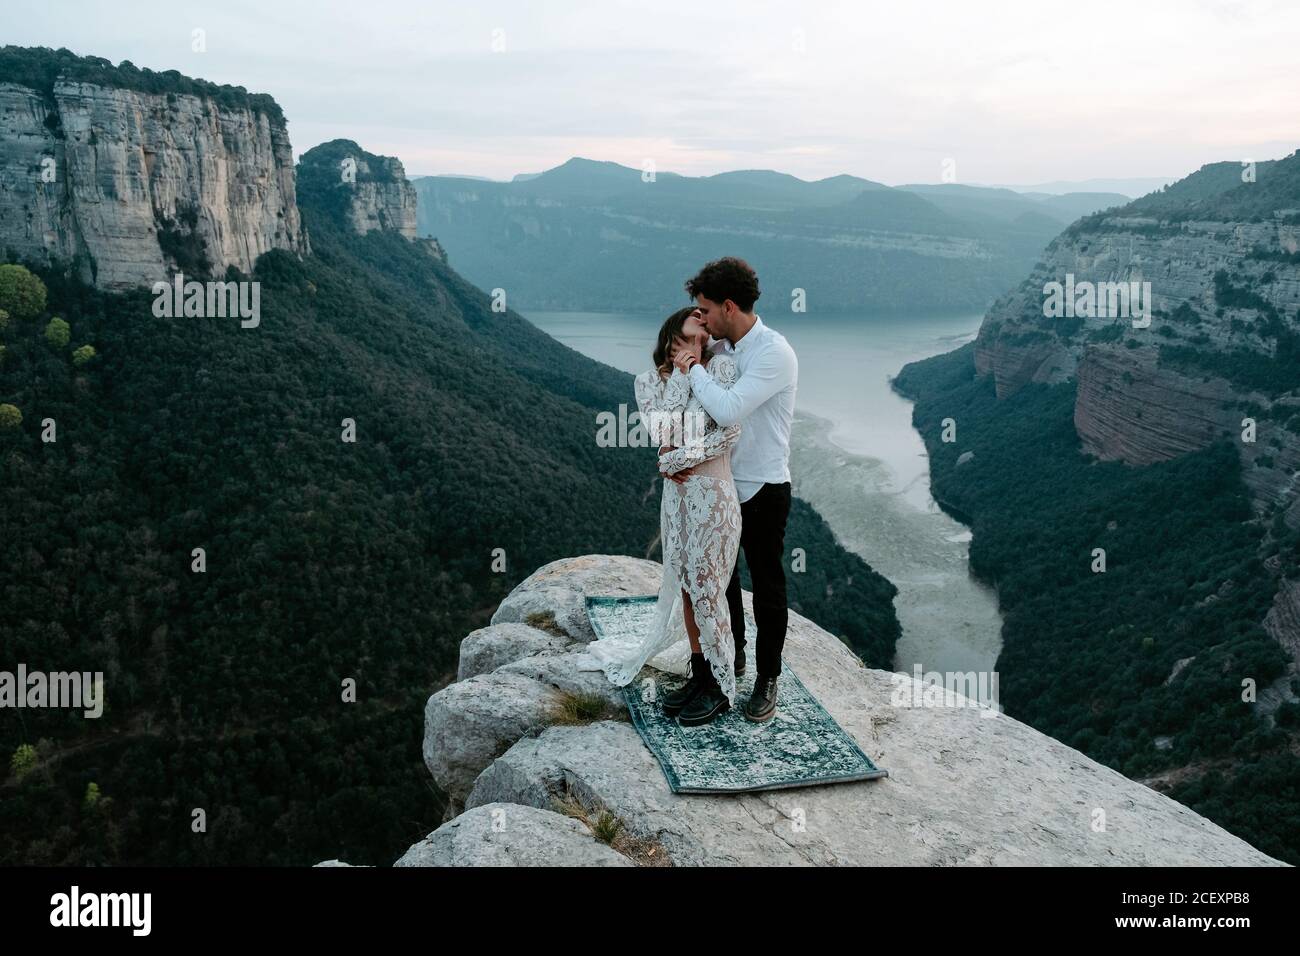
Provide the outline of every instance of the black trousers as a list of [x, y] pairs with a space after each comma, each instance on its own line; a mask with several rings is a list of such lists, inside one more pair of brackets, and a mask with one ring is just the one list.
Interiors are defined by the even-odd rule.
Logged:
[[[788, 617], [786, 582], [784, 566], [784, 536], [791, 503], [791, 484], [786, 482], [781, 484], [765, 483], [753, 497], [741, 504], [742, 524], [740, 543], [752, 579], [753, 607], [757, 630], [756, 643], [757, 678], [774, 677], [781, 673], [781, 656], [787, 631]], [[737, 562], [726, 591], [736, 649], [745, 648], [745, 621]]]

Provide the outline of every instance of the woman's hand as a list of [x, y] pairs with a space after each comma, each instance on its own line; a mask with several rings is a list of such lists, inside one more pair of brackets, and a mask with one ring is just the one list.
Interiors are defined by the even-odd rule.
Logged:
[[702, 352], [701, 346], [698, 340], [687, 340], [677, 335], [674, 339], [674, 347], [672, 359], [675, 367], [683, 372], [688, 372], [691, 365], [700, 361]]
[[[660, 476], [666, 480], [671, 480], [679, 484], [684, 483], [687, 478], [693, 473], [694, 468], [690, 468], [674, 473], [670, 473], [660, 470]], [[672, 451], [676, 450], [677, 446], [666, 445], [659, 447], [659, 455], [662, 456]]]
[[695, 467], [690, 467], [674, 473], [669, 473], [661, 470], [660, 475], [664, 480], [682, 484], [695, 472]]

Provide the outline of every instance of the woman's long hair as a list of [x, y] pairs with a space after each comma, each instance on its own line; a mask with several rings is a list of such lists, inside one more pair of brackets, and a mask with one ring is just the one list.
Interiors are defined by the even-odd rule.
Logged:
[[693, 306], [681, 309], [668, 316], [658, 334], [656, 345], [652, 354], [654, 365], [662, 377], [672, 373], [672, 363], [671, 359], [675, 337], [681, 335], [686, 320], [697, 308]]

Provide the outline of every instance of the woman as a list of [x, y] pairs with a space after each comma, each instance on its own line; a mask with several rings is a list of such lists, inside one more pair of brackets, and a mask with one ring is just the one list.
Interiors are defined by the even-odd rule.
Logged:
[[[708, 334], [699, 319], [699, 309], [687, 308], [671, 314], [661, 328], [653, 354], [654, 367], [636, 377], [635, 391], [643, 425], [659, 448], [659, 471], [668, 477], [687, 472], [683, 480], [664, 479], [660, 516], [664, 574], [654, 627], [636, 640], [603, 639], [588, 644], [588, 650], [615, 685], [627, 686], [647, 663], [665, 670], [682, 672], [688, 643], [691, 678], [683, 688], [662, 698], [662, 710], [686, 726], [704, 724], [731, 707], [735, 699], [734, 644], [725, 592], [737, 557], [742, 515], [730, 469], [730, 450], [741, 432], [738, 424], [723, 429], [710, 418], [691, 393], [689, 377], [673, 367], [674, 342], [679, 338], [707, 345]], [[734, 358], [702, 351], [701, 363], [722, 387], [731, 388], [738, 376]]]

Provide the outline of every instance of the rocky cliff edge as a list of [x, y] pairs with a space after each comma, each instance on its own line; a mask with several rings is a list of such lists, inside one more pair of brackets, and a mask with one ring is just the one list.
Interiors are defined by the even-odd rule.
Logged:
[[503, 601], [488, 625], [462, 642], [457, 680], [433, 694], [426, 705], [423, 749], [426, 765], [450, 801], [447, 821], [397, 860], [395, 865], [1281, 865], [1200, 815], [1016, 720], [957, 699], [956, 706], [912, 706], [914, 678], [867, 668], [837, 639], [798, 614], [792, 614], [784, 660], [873, 761], [890, 771], [888, 779], [729, 796], [672, 794], [659, 766], [629, 721], [620, 694], [600, 673], [576, 670], [576, 658], [593, 636], [585, 611], [586, 595], [631, 596], [657, 592], [661, 566], [630, 557], [593, 555], [557, 561], [534, 572]]

